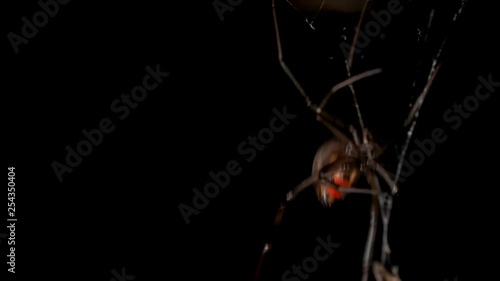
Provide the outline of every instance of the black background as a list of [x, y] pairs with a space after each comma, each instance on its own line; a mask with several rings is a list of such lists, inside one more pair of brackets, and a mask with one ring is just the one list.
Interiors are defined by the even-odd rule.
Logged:
[[[16, 280], [28, 280], [28, 276], [58, 280], [111, 280], [112, 268], [136, 276], [134, 280], [251, 280], [264, 242], [271, 236], [274, 214], [285, 193], [309, 175], [315, 151], [330, 135], [306, 108], [302, 99], [279, 66], [270, 1], [244, 1], [220, 20], [210, 1], [184, 1], [180, 3], [72, 1], [60, 7], [59, 13], [15, 54], [5, 35], [4, 107], [7, 115], [4, 133], [7, 166], [16, 166], [16, 246]], [[474, 92], [478, 75], [498, 77], [498, 54], [493, 42], [498, 35], [494, 9], [471, 0], [457, 24], [450, 25], [458, 1], [445, 1], [439, 5], [413, 0], [384, 31], [385, 39], [375, 38], [355, 59], [353, 74], [379, 66], [385, 73], [358, 83], [359, 100], [368, 125], [379, 139], [389, 146], [385, 164], [392, 170], [396, 164], [394, 144], [401, 144], [405, 133], [400, 126], [410, 104], [424, 85], [432, 57], [448, 32], [450, 36], [442, 57], [443, 66], [422, 109], [414, 138], [424, 140], [436, 128], [444, 129], [448, 137], [403, 184], [394, 210], [390, 238], [402, 280], [477, 280], [493, 271], [496, 260], [488, 257], [499, 243], [493, 243], [496, 206], [498, 145], [494, 133], [498, 129], [495, 93], [455, 131], [442, 119], [442, 113]], [[289, 207], [272, 254], [266, 259], [262, 277], [266, 280], [280, 280], [283, 272], [312, 253], [316, 238], [330, 235], [342, 246], [308, 280], [360, 280], [362, 252], [367, 231], [369, 199], [353, 196], [330, 209], [322, 208], [311, 190], [306, 192]], [[358, 16], [322, 12], [316, 20], [317, 33], [312, 31], [303, 20], [302, 14], [281, 3], [278, 7], [286, 60], [316, 102], [335, 84], [345, 79], [344, 59], [338, 47], [344, 25], [349, 39]], [[233, 159], [241, 163], [242, 170], [199, 215], [192, 215], [188, 226], [177, 208], [181, 202], [191, 205], [193, 187], [201, 189], [210, 179], [207, 173], [220, 171]], [[60, 184], [50, 164], [64, 161], [66, 144], [73, 147], [84, 138], [80, 131], [97, 128], [101, 118], [111, 118], [116, 127]], [[122, 122], [110, 109], [111, 102], [141, 83], [147, 65], [156, 66], [171, 74]], [[298, 116], [249, 164], [237, 150], [239, 144], [269, 125], [273, 108], [284, 108]], [[30, 17], [40, 9], [35, 1], [8, 1], [9, 7], [3, 9], [6, 31], [20, 34], [22, 16]], [[347, 91], [340, 93], [333, 109], [349, 123], [354, 122], [352, 102]], [[418, 28], [425, 28], [430, 8], [437, 8], [428, 42], [417, 44]], [[385, 1], [375, 1], [374, 10], [382, 9]], [[7, 251], [6, 241], [1, 241], [2, 257]], [[416, 88], [410, 87], [415, 73], [418, 77]]]

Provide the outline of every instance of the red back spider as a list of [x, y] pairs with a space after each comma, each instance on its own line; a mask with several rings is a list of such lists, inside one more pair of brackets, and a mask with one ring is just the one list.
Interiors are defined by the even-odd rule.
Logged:
[[[392, 204], [392, 196], [398, 192], [397, 184], [403, 160], [416, 124], [419, 111], [440, 67], [438, 61], [445, 39], [432, 63], [425, 85], [406, 118], [404, 125], [408, 130], [406, 142], [403, 148], [394, 180], [384, 167], [376, 161], [384, 150], [373, 140], [369, 131], [364, 124], [353, 84], [358, 81], [383, 72], [379, 68], [352, 75], [351, 71], [354, 55], [353, 47], [346, 62], [347, 79], [333, 87], [323, 98], [319, 104], [313, 103], [284, 60], [277, 16], [275, 5], [275, 0], [272, 0], [272, 8], [277, 44], [279, 62], [283, 70], [305, 100], [307, 107], [313, 111], [317, 120], [321, 123], [333, 134], [333, 138], [324, 143], [317, 151], [313, 161], [311, 176], [306, 179], [286, 195], [286, 200], [279, 209], [275, 219], [275, 226], [279, 225], [287, 202], [293, 200], [301, 191], [311, 186], [315, 188], [318, 198], [322, 205], [328, 207], [348, 194], [366, 194], [372, 196], [370, 227], [368, 233], [363, 260], [363, 270], [362, 281], [367, 281], [370, 268], [378, 281], [387, 280], [400, 280], [395, 266], [387, 271], [387, 259], [390, 254], [390, 249], [387, 238], [387, 230]], [[342, 122], [324, 110], [330, 98], [341, 89], [349, 87], [357, 113], [359, 124], [359, 130], [352, 126], [344, 127]], [[382, 246], [380, 261], [373, 262], [373, 250], [379, 214], [381, 215], [383, 225]], [[366, 0], [355, 33], [352, 46], [356, 46], [359, 31], [365, 15], [372, 1]], [[264, 256], [271, 248], [271, 244], [266, 242], [254, 279], [258, 279]], [[365, 177], [370, 188], [359, 188], [355, 185], [361, 177]], [[434, 15], [431, 11], [428, 28]], [[461, 13], [465, 0], [457, 14]], [[379, 179], [383, 180], [384, 185], [380, 184]]]

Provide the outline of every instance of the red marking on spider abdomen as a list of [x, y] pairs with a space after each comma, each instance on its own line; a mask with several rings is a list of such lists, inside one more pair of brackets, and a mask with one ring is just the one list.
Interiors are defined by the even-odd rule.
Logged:
[[337, 199], [342, 199], [342, 193], [338, 190], [332, 187], [333, 186], [328, 186], [327, 191], [328, 195], [332, 198]]
[[333, 177], [333, 182], [337, 185], [341, 187], [350, 187], [350, 179], [349, 177], [342, 174], [335, 174]]

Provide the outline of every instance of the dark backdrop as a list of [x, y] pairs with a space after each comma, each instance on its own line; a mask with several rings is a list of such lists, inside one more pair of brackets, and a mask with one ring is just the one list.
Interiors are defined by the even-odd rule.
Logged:
[[[246, 1], [225, 14], [222, 22], [210, 1], [183, 1], [179, 3], [70, 1], [15, 54], [6, 35], [4, 64], [6, 122], [4, 132], [7, 166], [16, 166], [16, 258], [17, 280], [28, 280], [28, 275], [51, 280], [111, 280], [114, 270], [136, 276], [134, 280], [251, 280], [264, 242], [272, 235], [274, 214], [286, 192], [310, 175], [315, 150], [331, 136], [316, 120], [279, 66], [270, 1]], [[497, 207], [496, 199], [498, 146], [494, 133], [497, 129], [496, 92], [454, 130], [443, 119], [443, 113], [474, 93], [480, 75], [498, 80], [498, 52], [493, 43], [498, 34], [494, 9], [470, 0], [457, 24], [449, 25], [457, 6], [456, 0], [438, 5], [421, 1], [403, 2], [405, 10], [377, 37], [355, 59], [353, 73], [382, 66], [384, 73], [357, 84], [359, 101], [368, 126], [388, 150], [384, 163], [392, 172], [397, 164], [395, 151], [407, 133], [400, 126], [410, 104], [424, 86], [432, 57], [446, 35], [451, 34], [442, 56], [443, 66], [422, 109], [414, 138], [424, 141], [435, 128], [442, 128], [448, 137], [401, 185], [401, 193], [395, 200], [390, 237], [395, 261], [404, 280], [475, 280], [495, 269], [493, 236]], [[292, 204], [275, 236], [275, 247], [264, 263], [263, 280], [281, 280], [282, 273], [311, 254], [317, 243], [315, 238], [329, 235], [341, 245], [309, 280], [359, 280], [368, 220], [369, 199], [354, 195], [330, 209], [322, 208], [312, 191], [307, 191]], [[316, 20], [316, 33], [305, 24], [302, 14], [281, 3], [278, 7], [286, 61], [316, 103], [336, 83], [345, 79], [344, 57], [338, 46], [343, 34], [352, 39], [352, 28], [359, 17], [322, 12]], [[229, 185], [186, 225], [178, 206], [182, 203], [192, 206], [193, 188], [201, 189], [210, 179], [209, 172], [223, 170], [231, 159], [239, 162], [243, 172], [231, 178]], [[74, 148], [85, 138], [80, 131], [95, 129], [103, 118], [111, 118], [116, 128], [59, 183], [51, 165], [55, 160], [64, 164], [67, 144]], [[146, 66], [156, 67], [171, 74], [121, 121], [109, 108], [113, 101], [143, 81]], [[274, 109], [285, 108], [297, 117], [248, 163], [238, 149], [239, 144], [269, 125]], [[24, 16], [30, 19], [40, 8], [36, 1], [8, 1], [9, 7], [3, 9], [6, 31], [20, 34]], [[332, 99], [332, 113], [355, 125], [354, 110], [347, 90]], [[417, 43], [418, 29], [423, 31], [431, 8], [436, 8], [435, 20], [427, 43]], [[0, 245], [4, 259], [8, 244], [4, 239]], [[382, 9], [385, 1], [375, 1], [374, 10]], [[415, 89], [410, 86], [415, 76], [417, 80]], [[408, 151], [419, 149], [413, 144]]]

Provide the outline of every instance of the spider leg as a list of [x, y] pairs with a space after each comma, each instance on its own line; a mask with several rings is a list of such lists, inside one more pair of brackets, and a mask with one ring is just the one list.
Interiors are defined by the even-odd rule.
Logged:
[[[331, 163], [320, 170], [317, 175], [312, 175], [304, 180], [297, 186], [293, 189], [287, 193], [285, 202], [281, 203], [274, 220], [274, 227], [277, 228], [281, 223], [284, 213], [286, 209], [286, 204], [296, 198], [298, 194], [305, 190], [306, 188], [314, 185], [319, 182], [323, 182], [345, 194], [353, 193], [360, 194], [366, 194], [374, 196], [378, 194], [378, 191], [374, 189], [370, 190], [353, 187], [345, 188], [336, 186], [333, 182], [325, 180], [321, 175], [329, 172], [339, 167], [339, 163]], [[267, 241], [264, 245], [259, 261], [254, 279], [256, 281], [258, 280], [262, 267], [264, 258], [271, 249], [272, 247], [272, 243]]]
[[297, 195], [305, 189], [310, 186], [311, 186], [318, 181], [318, 176], [310, 176], [299, 184], [299, 185], [287, 193], [286, 200], [287, 202], [291, 201], [296, 198]]
[[406, 152], [409, 146], [411, 138], [415, 129], [420, 109], [427, 94], [440, 68], [441, 64], [436, 65], [436, 60], [434, 60], [427, 82], [422, 92], [415, 103], [411, 111], [404, 124], [405, 127], [412, 123], [407, 133], [407, 137], [401, 153], [400, 159], [398, 164], [395, 178], [393, 182], [398, 182]]
[[429, 74], [427, 82], [423, 90], [417, 99], [408, 116], [404, 124], [405, 128], [407, 126], [418, 117], [418, 114], [428, 93], [431, 86], [441, 66], [441, 64], [437, 64], [436, 60], [434, 60], [433, 65]]
[[[373, 256], [374, 241], [375, 239], [378, 222], [378, 215], [380, 208], [380, 204], [378, 196], [374, 195], [372, 198], [372, 201], [370, 213], [370, 227], [368, 233], [367, 240], [365, 246], [365, 251], [363, 257], [363, 270], [362, 281], [368, 281], [369, 271]], [[366, 172], [366, 176], [370, 184], [372, 190], [376, 193], [380, 193], [380, 188], [378, 180], [373, 171], [370, 170]]]
[[349, 128], [351, 133], [353, 137], [354, 142], [358, 148], [361, 145], [358, 134], [355, 128], [351, 125]]
[[[359, 33], [361, 29], [362, 24], [367, 11], [371, 5], [371, 0], [366, 0], [365, 4], [362, 11], [357, 25], [355, 34], [353, 38], [353, 42], [350, 49], [349, 57], [346, 61], [347, 74], [350, 79], [351, 76], [351, 70], [354, 58], [354, 54], [359, 37]], [[359, 105], [355, 91], [353, 86], [351, 82], [349, 85], [353, 98], [358, 118], [358, 121], [360, 125], [363, 136], [363, 143], [366, 144], [368, 143], [364, 122], [361, 113]], [[373, 157], [370, 153], [368, 158], [373, 159]]]
[[[441, 56], [443, 50], [448, 40], [450, 33], [448, 33], [442, 42], [432, 63], [431, 69], [428, 77], [427, 82], [422, 92], [415, 103], [408, 117], [405, 122], [405, 126], [409, 125], [412, 120], [418, 117], [418, 113], [426, 96], [431, 85], [441, 65], [437, 63]], [[462, 14], [463, 10], [467, 3], [467, 0], [462, 0], [461, 5], [458, 10], [455, 14], [453, 18], [452, 23], [456, 22], [460, 15]], [[427, 28], [428, 31], [430, 28], [434, 13], [434, 10], [432, 10], [429, 18], [429, 22]], [[427, 33], [425, 36], [425, 41], [427, 41]]]
[[356, 82], [362, 79], [378, 74], [382, 72], [382, 68], [378, 68], [370, 70], [355, 75], [350, 77], [334, 86], [323, 99], [319, 107], [322, 111], [331, 96], [339, 90]]
[[[325, 116], [331, 116], [324, 113], [327, 113], [323, 109], [326, 104], [331, 96], [336, 92], [344, 87], [349, 86], [351, 87], [353, 83], [364, 78], [377, 74], [382, 72], [382, 69], [379, 68], [371, 70], [355, 75], [339, 83], [333, 87], [330, 91], [324, 98], [318, 108], [316, 105], [311, 105], [311, 109], [312, 109], [316, 112], [318, 121], [319, 121], [326, 127], [336, 136], [341, 140], [348, 142], [354, 142], [358, 148], [360, 143], [356, 132], [353, 127], [350, 127], [350, 130], [353, 135], [354, 140], [353, 141], [331, 123], [331, 120], [330, 124]], [[367, 143], [366, 133], [363, 133], [364, 138], [364, 143]], [[364, 127], [361, 119], [360, 119], [363, 129]], [[361, 115], [358, 116], [361, 118]]]
[[354, 55], [355, 49], [355, 45], [356, 47], [359, 36], [359, 32], [366, 13], [369, 8], [371, 4], [371, 0], [366, 0], [365, 4], [362, 11], [357, 25], [356, 30], [351, 47], [348, 60], [347, 61], [347, 67], [349, 75], [350, 77], [350, 69], [351, 71]]
[[277, 41], [278, 57], [280, 64], [282, 68], [294, 85], [305, 100], [308, 107], [312, 106], [311, 105], [311, 101], [307, 94], [301, 85], [297, 80], [283, 59], [283, 55], [281, 43], [281, 39], [279, 31], [275, 5], [275, 0], [273, 0], [272, 3], [273, 18], [274, 20], [275, 32]]
[[338, 138], [338, 139], [347, 143], [351, 143], [352, 141], [350, 138], [339, 129], [324, 119], [324, 117], [320, 114], [317, 115], [317, 120], [320, 122]]
[[[352, 141], [339, 129], [335, 126], [343, 127], [343, 123], [329, 114], [323, 111], [321, 106], [320, 108], [315, 104], [313, 104], [306, 92], [302, 86], [295, 77], [290, 69], [283, 59], [283, 54], [280, 35], [279, 31], [279, 27], [277, 18], [275, 4], [275, 0], [273, 0], [272, 3], [273, 17], [274, 23], [277, 42], [278, 56], [279, 61], [281, 66], [283, 70], [292, 82], [298, 91], [304, 99], [307, 105], [311, 110], [315, 112], [319, 121], [324, 125], [336, 136], [340, 139], [350, 142]], [[350, 83], [353, 83], [358, 80], [370, 75], [370, 71], [366, 72], [368, 73], [363, 73], [352, 78], [353, 79], [348, 79], [334, 86], [332, 90], [336, 91], [346, 86]]]
[[388, 172], [384, 167], [379, 164], [375, 162], [373, 166], [375, 169], [375, 170], [382, 178], [388, 185], [391, 189], [391, 191], [393, 195], [398, 193], [398, 188], [397, 184], [393, 181], [389, 173]]
[[[408, 131], [407, 136], [400, 158], [397, 169], [395, 178], [395, 182], [399, 181], [399, 176], [401, 171], [405, 155], [409, 145], [414, 129], [416, 125], [416, 121], [418, 117], [420, 109], [429, 90], [441, 66], [442, 65], [437, 63], [441, 55], [445, 45], [449, 37], [449, 33], [448, 33], [441, 44], [436, 56], [432, 63], [431, 69], [428, 76], [427, 82], [423, 90], [414, 105], [405, 121], [404, 126], [408, 126], [411, 122], [411, 126]], [[458, 10], [455, 14], [453, 18], [452, 23], [456, 22], [460, 15], [462, 14], [463, 10], [467, 3], [467, 0], [463, 0]], [[431, 11], [428, 28], [429, 30], [432, 19], [434, 11]]]
[[385, 266], [387, 257], [391, 252], [388, 240], [388, 226], [390, 218], [392, 207], [392, 196], [386, 193], [379, 195], [380, 212], [381, 214], [383, 225], [382, 241], [381, 258], [381, 263]]
[[[282, 202], [276, 214], [274, 221], [274, 228], [277, 228], [281, 223], [282, 218], [284, 213], [286, 209], [286, 203], [292, 201], [297, 195], [308, 187], [313, 185], [317, 180], [317, 176], [310, 176], [302, 182], [296, 187], [287, 193], [285, 202]], [[259, 278], [263, 263], [265, 257], [272, 247], [272, 241], [264, 243], [263, 250], [259, 259], [259, 262], [256, 269], [254, 280], [257, 281]]]
[[[346, 86], [350, 86], [349, 87], [353, 96], [354, 102], [356, 109], [358, 118], [363, 134], [363, 143], [366, 144], [368, 143], [366, 132], [362, 116], [360, 110], [356, 95], [352, 84], [357, 81], [362, 79], [382, 72], [382, 68], [377, 68], [352, 76], [351, 77], [350, 72], [348, 69], [348, 78], [342, 82], [341, 82], [334, 86], [324, 98], [320, 104], [319, 109], [322, 111], [329, 99], [334, 93]], [[372, 155], [369, 155], [370, 158], [373, 158]]]

